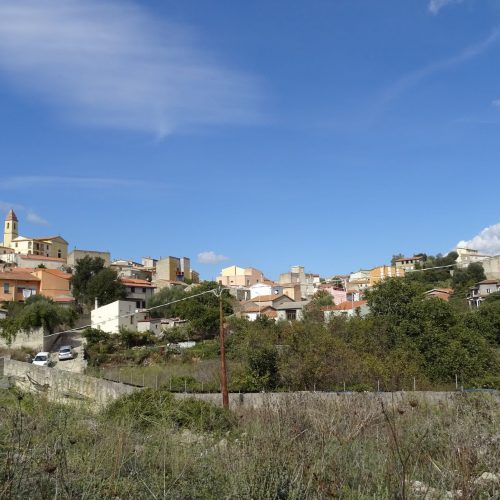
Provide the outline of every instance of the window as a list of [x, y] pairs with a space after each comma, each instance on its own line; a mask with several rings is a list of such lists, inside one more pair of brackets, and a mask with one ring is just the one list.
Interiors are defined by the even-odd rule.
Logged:
[[146, 288], [142, 288], [142, 292], [145, 293], [146, 293]]
[[294, 310], [287, 310], [286, 313], [287, 320], [296, 320], [296, 311]]
[[58, 258], [62, 258], [62, 254], [61, 250], [58, 250]]
[[136, 308], [139, 309], [141, 308], [141, 301], [136, 301]]
[[5, 283], [4, 282], [3, 287], [4, 294], [8, 294], [10, 290], [10, 286], [9, 283]]
[[131, 293], [135, 293], [135, 287], [130, 287], [130, 291]]
[[6, 228], [9, 229], [9, 223], [7, 222]]
[[28, 248], [31, 248], [32, 247], [32, 243], [30, 240], [28, 243]]

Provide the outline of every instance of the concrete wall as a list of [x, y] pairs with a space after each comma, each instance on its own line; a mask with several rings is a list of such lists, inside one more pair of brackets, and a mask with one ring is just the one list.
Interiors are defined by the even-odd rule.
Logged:
[[57, 341], [61, 335], [53, 335], [49, 337], [45, 337], [44, 331], [41, 329], [36, 329], [29, 333], [24, 331], [18, 333], [14, 341], [9, 345], [4, 338], [0, 337], [0, 347], [11, 348], [17, 348], [26, 347], [34, 350], [38, 352], [45, 351], [50, 351], [52, 347]]
[[483, 268], [487, 279], [500, 279], [500, 255], [498, 255], [482, 261]]
[[[52, 368], [35, 366], [31, 364], [7, 359], [0, 357], [0, 377], [8, 378], [14, 384], [21, 389], [32, 392], [46, 394], [49, 399], [57, 401], [87, 401], [99, 407], [103, 406], [124, 395], [132, 393], [140, 388]], [[290, 403], [307, 405], [315, 402], [340, 400], [344, 398], [354, 398], [377, 401], [384, 401], [387, 405], [398, 404], [403, 400], [414, 399], [432, 404], [443, 403], [462, 397], [474, 396], [474, 394], [455, 392], [425, 392], [421, 391], [388, 393], [353, 393], [319, 392], [265, 393], [229, 393], [230, 408], [236, 411], [244, 409], [256, 409], [268, 407], [275, 407], [281, 404]], [[205, 394], [176, 393], [175, 397], [180, 399], [192, 397], [219, 405], [223, 404], [219, 393]], [[482, 394], [482, 396], [500, 402], [500, 390]]]
[[36, 366], [31, 364], [7, 359], [0, 357], [0, 374], [8, 378], [19, 388], [31, 392], [46, 394], [49, 399], [56, 401], [68, 400], [87, 401], [98, 406], [104, 406], [119, 397], [135, 391], [136, 387], [104, 380], [76, 373], [45, 367]]

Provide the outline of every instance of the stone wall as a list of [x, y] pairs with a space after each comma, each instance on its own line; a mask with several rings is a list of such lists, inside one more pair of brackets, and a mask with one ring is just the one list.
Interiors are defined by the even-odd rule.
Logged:
[[46, 394], [48, 398], [54, 401], [73, 400], [87, 401], [102, 407], [122, 395], [128, 394], [139, 389], [135, 387], [92, 377], [81, 374], [69, 372], [53, 368], [36, 366], [31, 364], [8, 359], [0, 358], [0, 374], [9, 379], [11, 383], [23, 390], [31, 392]]

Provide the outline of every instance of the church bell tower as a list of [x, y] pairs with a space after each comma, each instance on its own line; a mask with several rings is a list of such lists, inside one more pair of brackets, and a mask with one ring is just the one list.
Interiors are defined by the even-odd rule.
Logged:
[[4, 232], [3, 245], [6, 247], [11, 247], [13, 238], [14, 240], [18, 235], [18, 219], [16, 215], [11, 208], [5, 220], [4, 227]]

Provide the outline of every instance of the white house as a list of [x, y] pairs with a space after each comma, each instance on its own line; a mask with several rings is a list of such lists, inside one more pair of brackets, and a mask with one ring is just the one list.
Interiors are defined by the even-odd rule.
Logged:
[[150, 332], [159, 337], [162, 333], [162, 323], [160, 318], [150, 318], [146, 319], [137, 321], [137, 332]]
[[138, 322], [143, 321], [147, 318], [148, 314], [147, 312], [136, 309], [134, 302], [119, 300], [112, 303], [97, 308], [91, 311], [91, 324], [92, 328], [100, 329], [106, 332], [115, 334], [119, 333], [120, 328], [126, 328], [133, 331], [137, 331]]

